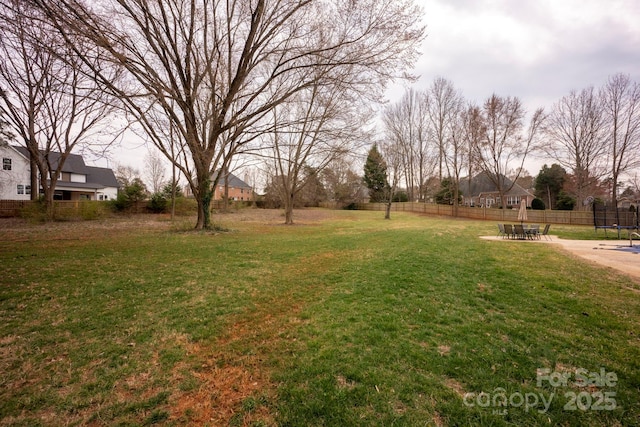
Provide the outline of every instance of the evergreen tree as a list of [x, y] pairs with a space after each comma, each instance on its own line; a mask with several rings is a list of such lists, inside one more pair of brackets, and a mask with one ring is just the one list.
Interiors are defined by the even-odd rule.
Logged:
[[374, 144], [368, 154], [364, 169], [364, 180], [366, 185], [369, 190], [370, 202], [386, 202], [387, 190], [389, 186], [387, 180], [387, 165], [379, 151], [376, 144]]
[[550, 168], [545, 164], [539, 173], [535, 181], [535, 196], [546, 202], [546, 203], [551, 210], [556, 206], [559, 195], [563, 188], [567, 175], [565, 169], [557, 164], [553, 164]]
[[[440, 190], [436, 193], [435, 198], [435, 203], [440, 204], [453, 205], [455, 198], [455, 184], [452, 178], [447, 177], [442, 180]], [[458, 202], [460, 203], [463, 195], [458, 195]]]

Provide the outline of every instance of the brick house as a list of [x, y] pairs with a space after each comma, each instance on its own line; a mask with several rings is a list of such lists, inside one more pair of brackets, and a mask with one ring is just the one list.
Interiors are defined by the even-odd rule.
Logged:
[[476, 206], [497, 207], [501, 206], [510, 207], [518, 207], [522, 199], [526, 199], [526, 206], [530, 207], [532, 201], [535, 197], [533, 193], [503, 176], [503, 187], [506, 188], [512, 187], [504, 194], [506, 199], [503, 204], [496, 186], [485, 173], [480, 173], [472, 178], [470, 184], [468, 178], [461, 178], [459, 187], [460, 191], [463, 196], [463, 204], [466, 206]]
[[[213, 200], [222, 200], [225, 193], [225, 180], [228, 184], [228, 194], [229, 200], [236, 201], [246, 201], [253, 200], [252, 187], [244, 181], [231, 173], [228, 173], [226, 177], [222, 176], [218, 182], [214, 192]], [[218, 171], [213, 175], [212, 179], [216, 178]]]

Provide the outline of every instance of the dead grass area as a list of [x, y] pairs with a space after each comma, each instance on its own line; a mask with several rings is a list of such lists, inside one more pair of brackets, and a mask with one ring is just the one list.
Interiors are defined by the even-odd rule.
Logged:
[[[187, 418], [197, 424], [226, 425], [241, 413], [241, 425], [252, 425], [258, 421], [263, 425], [276, 425], [275, 416], [267, 405], [256, 405], [255, 410], [243, 411], [243, 406], [247, 399], [265, 397], [270, 401], [275, 395], [277, 386], [270, 381], [270, 372], [263, 362], [287, 335], [286, 331], [294, 325], [305, 305], [305, 301], [297, 301], [295, 295], [280, 295], [257, 304], [252, 311], [241, 315], [212, 346], [191, 345], [188, 350], [203, 362], [202, 367], [192, 374], [199, 380], [200, 386], [196, 389], [173, 397], [173, 419], [182, 419]], [[324, 253], [308, 259], [301, 263], [304, 267], [286, 274], [303, 274], [310, 269], [318, 269], [333, 262], [336, 253]], [[307, 221], [318, 220], [322, 215], [307, 215]], [[265, 220], [266, 215], [258, 215], [259, 220]], [[315, 294], [322, 292], [322, 288], [315, 288]], [[179, 366], [173, 375], [179, 375]], [[247, 347], [251, 347], [251, 352], [246, 352]]]
[[[255, 399], [261, 396], [269, 398], [275, 396], [276, 385], [271, 382], [263, 361], [267, 356], [266, 352], [277, 346], [279, 338], [289, 319], [301, 311], [303, 305], [290, 303], [291, 298], [282, 298], [289, 302], [288, 306], [274, 300], [271, 304], [263, 304], [249, 316], [234, 323], [221, 338], [212, 345], [192, 344], [187, 349], [196, 359], [202, 361], [201, 367], [192, 373], [198, 380], [199, 385], [197, 389], [180, 393], [172, 398], [172, 419], [179, 420], [187, 419], [195, 425], [228, 425], [239, 413], [242, 417], [240, 425], [247, 426], [259, 422], [263, 425], [276, 426], [275, 416], [267, 405], [257, 405], [249, 411], [243, 411], [244, 404], [251, 398]], [[174, 378], [179, 376], [185, 366], [177, 366], [174, 370]], [[246, 354], [243, 350], [248, 346], [254, 346], [252, 353]]]
[[464, 399], [466, 392], [461, 383], [456, 380], [451, 378], [447, 378], [445, 381], [445, 386], [452, 390], [459, 396]]
[[[168, 214], [140, 214], [128, 216], [117, 216], [107, 219], [79, 221], [57, 221], [45, 223], [36, 223], [20, 218], [0, 218], [0, 232], [12, 241], [26, 241], [36, 236], [41, 238], [43, 233], [47, 233], [58, 239], [93, 239], [96, 233], [129, 232], [139, 230], [147, 230], [167, 231], [181, 227], [187, 229], [195, 227], [196, 217], [177, 217], [172, 221]], [[214, 213], [211, 217], [212, 223], [238, 223], [247, 222], [268, 225], [284, 225], [284, 211], [277, 209], [263, 209], [247, 208], [242, 210]], [[322, 209], [301, 209], [294, 212], [294, 225], [311, 225], [329, 219], [335, 215], [332, 210]]]
[[[247, 313], [241, 314], [222, 336], [213, 343], [192, 342], [185, 336], [168, 336], [161, 341], [160, 347], [168, 343], [177, 344], [185, 350], [190, 358], [173, 366], [171, 377], [175, 386], [169, 401], [170, 419], [179, 424], [200, 425], [277, 425], [268, 402], [275, 396], [276, 385], [271, 382], [264, 360], [291, 327], [297, 326], [290, 319], [296, 319], [305, 302], [296, 302], [294, 295], [265, 301]], [[168, 215], [137, 215], [128, 217], [115, 217], [102, 220], [35, 223], [19, 218], [0, 218], [0, 235], [7, 244], [6, 249], [11, 250], [10, 242], [31, 241], [54, 242], [96, 240], [96, 236], [133, 235], [137, 232], [169, 232], [189, 229], [195, 225], [195, 217], [180, 217], [172, 222]], [[114, 388], [113, 395], [119, 403], [126, 404], [137, 397], [150, 398], [159, 391], [152, 382], [161, 366], [157, 360], [151, 360], [147, 370], [122, 379]], [[252, 223], [252, 229], [260, 229], [254, 225], [266, 225], [267, 229], [284, 224], [284, 213], [280, 210], [245, 209], [212, 215], [212, 223], [242, 229], [241, 223]], [[317, 209], [295, 211], [296, 225], [312, 225], [333, 217], [333, 211]], [[15, 349], [20, 342], [16, 336], [3, 337], [0, 355], [6, 350]], [[326, 253], [308, 262], [312, 264], [331, 263], [336, 254]], [[89, 420], [92, 409], [78, 411], [69, 421]], [[182, 390], [179, 386], [188, 377], [193, 378], [195, 387]], [[48, 414], [42, 413], [37, 417], [49, 425]], [[260, 404], [251, 403], [252, 399], [264, 399]], [[291, 271], [286, 274], [299, 274], [301, 271]]]

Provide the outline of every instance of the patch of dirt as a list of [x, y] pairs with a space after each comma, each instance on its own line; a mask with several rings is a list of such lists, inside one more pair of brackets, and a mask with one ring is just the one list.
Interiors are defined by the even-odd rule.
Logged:
[[451, 378], [447, 378], [445, 381], [445, 386], [451, 389], [462, 398], [464, 398], [466, 393], [461, 383], [456, 380]]
[[[236, 415], [242, 412], [243, 403], [249, 398], [261, 395], [273, 395], [276, 387], [269, 381], [269, 373], [265, 371], [261, 361], [264, 356], [258, 351], [249, 355], [240, 354], [232, 348], [235, 343], [254, 339], [257, 333], [270, 334], [267, 330], [272, 322], [258, 322], [251, 317], [230, 326], [227, 334], [219, 339], [212, 346], [193, 343], [187, 345], [187, 350], [191, 357], [202, 361], [202, 365], [190, 373], [198, 380], [199, 388], [174, 394], [171, 399], [171, 419], [178, 421], [188, 420], [191, 425], [228, 425]], [[242, 425], [250, 425], [258, 421], [264, 425], [275, 426], [275, 419], [266, 406], [257, 406], [255, 409], [243, 414]], [[185, 365], [179, 365], [173, 368], [173, 378], [180, 382]]]
[[441, 346], [438, 346], [438, 351], [441, 357], [442, 356], [447, 356], [450, 354], [451, 348], [450, 346], [443, 345], [439, 345]]

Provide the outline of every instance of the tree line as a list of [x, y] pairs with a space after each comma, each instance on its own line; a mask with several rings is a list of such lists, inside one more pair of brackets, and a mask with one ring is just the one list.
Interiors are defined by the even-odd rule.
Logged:
[[198, 204], [197, 229], [210, 227], [210, 205], [219, 170], [227, 170], [235, 157], [249, 152], [268, 160], [280, 176], [292, 178], [281, 185], [290, 200], [299, 190], [302, 167], [315, 164], [321, 166], [331, 161], [337, 148], [348, 150], [352, 143], [362, 143], [362, 116], [367, 110], [364, 106], [380, 100], [389, 81], [407, 76], [405, 71], [413, 67], [424, 32], [421, 9], [411, 0], [326, 1], [296, 0], [164, 0], [160, 1], [142, 0], [0, 0], [0, 31], [2, 36], [0, 65], [2, 117], [29, 150], [39, 179], [47, 201], [51, 201], [57, 175], [46, 154], [55, 151], [68, 155], [73, 149], [86, 149], [106, 134], [116, 140], [123, 128], [133, 130], [158, 149], [185, 179]]
[[[32, 198], [40, 187], [49, 205], [63, 161], [73, 150], [105, 154], [128, 130], [150, 144], [172, 164], [172, 187], [181, 175], [198, 205], [197, 229], [211, 227], [210, 204], [219, 179], [241, 158], [256, 162], [268, 178], [268, 190], [286, 211], [285, 222], [293, 223], [293, 207], [310, 192], [327, 190], [327, 198], [361, 197], [353, 169], [363, 149], [374, 143], [386, 162], [390, 188], [403, 187], [408, 200], [424, 200], [444, 183], [450, 182], [457, 207], [460, 180], [482, 171], [492, 179], [502, 196], [510, 190], [504, 176], [516, 170], [516, 180], [528, 156], [544, 154], [568, 170], [574, 182], [575, 194], [581, 201], [587, 199], [594, 183], [611, 182], [612, 200], [616, 201], [619, 180], [639, 165], [638, 85], [623, 74], [612, 76], [603, 88], [572, 93], [557, 103], [547, 115], [539, 108], [525, 124], [527, 113], [518, 97], [492, 95], [481, 105], [470, 104], [445, 78], [437, 78], [426, 91], [408, 90], [402, 100], [383, 109], [383, 134], [377, 134], [372, 122], [389, 81], [415, 78], [407, 73], [415, 63], [426, 30], [421, 23], [423, 12], [414, 0], [336, 0], [317, 2], [309, 0], [97, 0], [0, 0], [0, 121], [11, 138], [26, 146], [32, 156]], [[48, 157], [50, 152], [62, 152], [61, 161], [53, 164]]]
[[[576, 206], [585, 206], [606, 187], [611, 204], [617, 205], [622, 177], [633, 179], [640, 162], [640, 85], [625, 74], [615, 74], [599, 89], [591, 87], [571, 92], [555, 103], [549, 112], [539, 109], [532, 113], [529, 122], [524, 123], [528, 113], [518, 97], [491, 95], [480, 106], [466, 100], [451, 82], [443, 78], [436, 78], [426, 90], [409, 89], [398, 102], [387, 107], [383, 112], [384, 136], [377, 145], [390, 178], [385, 200], [392, 195], [398, 185], [404, 186], [410, 200], [425, 201], [436, 192], [439, 186], [451, 187], [451, 201], [456, 208], [460, 201], [459, 187], [464, 176], [470, 180], [478, 173], [483, 173], [494, 185], [504, 203], [506, 194], [525, 171], [525, 160], [533, 156], [542, 157], [554, 163], [550, 169], [547, 165], [541, 170], [541, 180], [559, 176], [558, 168], [562, 171], [561, 188], [557, 189], [558, 182], [553, 183], [556, 195], [551, 201], [550, 186], [545, 187], [550, 197], [544, 197], [544, 183], [540, 183], [539, 196], [553, 206], [564, 182], [565, 194], [576, 199]], [[375, 196], [376, 188], [369, 186]], [[374, 158], [379, 154], [370, 152]]]

